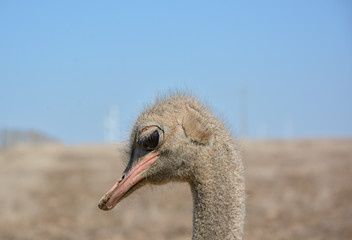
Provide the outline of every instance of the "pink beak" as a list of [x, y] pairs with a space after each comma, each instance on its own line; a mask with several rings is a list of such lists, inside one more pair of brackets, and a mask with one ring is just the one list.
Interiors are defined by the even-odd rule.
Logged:
[[138, 164], [131, 169], [126, 175], [125, 172], [117, 183], [103, 196], [99, 202], [98, 207], [103, 210], [111, 210], [119, 201], [123, 199], [124, 195], [135, 185], [143, 179], [145, 178], [144, 173], [157, 159], [160, 153], [156, 152], [151, 152], [143, 157]]

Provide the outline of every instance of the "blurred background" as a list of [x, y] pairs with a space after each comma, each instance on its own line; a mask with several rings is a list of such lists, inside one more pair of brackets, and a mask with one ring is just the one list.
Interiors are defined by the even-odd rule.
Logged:
[[212, 108], [240, 141], [247, 173], [247, 214], [245, 239], [352, 239], [352, 188], [349, 183], [352, 176], [352, 96], [352, 4], [348, 1], [253, 1], [249, 2], [227, 1], [129, 1], [3, 1], [0, 6], [0, 239], [190, 239], [192, 228], [192, 206], [188, 186], [176, 184], [169, 186], [142, 189], [111, 212], [102, 212], [96, 206], [99, 199], [119, 177], [124, 167], [119, 159], [123, 142], [128, 139], [130, 129], [140, 111], [153, 102], [157, 96], [163, 96], [175, 90], [193, 94]]

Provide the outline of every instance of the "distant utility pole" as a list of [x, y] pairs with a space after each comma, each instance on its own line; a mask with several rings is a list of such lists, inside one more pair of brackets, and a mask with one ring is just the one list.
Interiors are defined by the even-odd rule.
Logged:
[[108, 114], [104, 120], [105, 134], [105, 140], [109, 142], [109, 143], [113, 143], [117, 141], [118, 122], [117, 120], [118, 114], [116, 105], [110, 106]]
[[248, 134], [248, 105], [247, 107], [248, 101], [248, 93], [247, 86], [245, 85], [241, 87], [239, 96], [240, 110], [240, 133], [242, 138], [247, 138]]

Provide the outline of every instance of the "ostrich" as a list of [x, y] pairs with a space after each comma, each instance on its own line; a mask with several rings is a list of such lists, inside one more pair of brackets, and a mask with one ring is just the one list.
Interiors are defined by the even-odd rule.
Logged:
[[119, 202], [137, 189], [148, 183], [155, 184], [163, 184], [171, 181], [186, 182], [190, 184], [193, 200], [193, 239], [242, 239], [245, 210], [245, 193], [244, 172], [241, 158], [233, 138], [222, 122], [215, 117], [210, 111], [195, 98], [184, 95], [175, 95], [157, 100], [155, 104], [141, 113], [134, 126], [130, 138], [130, 159], [124, 172], [119, 180], [101, 199], [98, 206], [103, 210], [110, 210]]

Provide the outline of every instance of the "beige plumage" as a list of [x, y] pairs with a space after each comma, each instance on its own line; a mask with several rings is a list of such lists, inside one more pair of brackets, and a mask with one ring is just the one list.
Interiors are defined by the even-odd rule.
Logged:
[[110, 210], [121, 200], [146, 183], [161, 184], [172, 181], [189, 182], [193, 198], [193, 239], [242, 239], [243, 226], [245, 213], [245, 186], [242, 162], [233, 138], [221, 121], [217, 119], [214, 115], [195, 98], [184, 95], [174, 95], [169, 97], [157, 100], [155, 104], [141, 113], [133, 128], [130, 140], [130, 159], [121, 178], [105, 196], [100, 200], [99, 207], [104, 210]]

